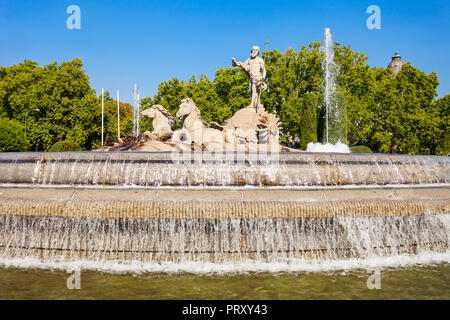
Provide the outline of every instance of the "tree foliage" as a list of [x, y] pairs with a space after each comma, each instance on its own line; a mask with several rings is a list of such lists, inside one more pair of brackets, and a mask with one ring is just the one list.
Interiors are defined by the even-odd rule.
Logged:
[[433, 114], [435, 122], [430, 125], [434, 125], [435, 134], [431, 139], [431, 143], [432, 149], [429, 151], [433, 154], [441, 155], [445, 155], [450, 154], [450, 94], [448, 94], [443, 97], [439, 99], [434, 101], [434, 105], [431, 109], [433, 110]]
[[[83, 64], [80, 58], [59, 64], [54, 63], [41, 67], [35, 62], [26, 60], [22, 63], [7, 67], [0, 67], [0, 116], [26, 123], [28, 140], [32, 146], [37, 145], [40, 150], [49, 150], [57, 141], [69, 140], [77, 143], [85, 149], [90, 149], [100, 144], [101, 120], [101, 99], [95, 96], [95, 91], [91, 88], [88, 77], [82, 69]], [[117, 119], [117, 113], [113, 100], [109, 99], [106, 105], [106, 136], [116, 134], [118, 130], [113, 128], [113, 118]], [[131, 106], [121, 104], [120, 113], [126, 127], [126, 120], [129, 116]]]
[[28, 150], [29, 144], [26, 138], [24, 128], [21, 124], [16, 121], [3, 118], [0, 118], [0, 152], [19, 152]]
[[361, 145], [357, 145], [350, 148], [350, 151], [353, 153], [372, 153], [372, 150], [366, 146]]
[[[435, 73], [427, 74], [408, 63], [404, 65], [400, 73], [395, 77], [388, 68], [373, 68], [368, 65], [368, 56], [335, 42], [335, 60], [339, 68], [337, 80], [337, 96], [342, 108], [341, 115], [344, 125], [338, 128], [350, 146], [365, 145], [375, 152], [445, 154], [450, 152], [449, 114], [450, 104], [449, 94], [436, 100], [436, 89], [439, 83]], [[101, 135], [101, 99], [90, 86], [88, 77], [82, 69], [80, 58], [59, 64], [55, 63], [41, 67], [35, 62], [27, 60], [14, 66], [0, 67], [0, 117], [14, 119], [26, 125], [31, 150], [37, 144], [40, 150], [48, 150], [58, 141], [71, 140], [86, 150], [99, 146]], [[322, 53], [319, 42], [313, 42], [297, 51], [290, 48], [284, 52], [273, 50], [262, 53], [266, 63], [268, 89], [261, 94], [261, 101], [267, 111], [276, 113], [282, 121], [281, 141], [290, 145], [297, 145], [304, 149], [309, 142], [316, 142], [324, 139], [324, 126]], [[141, 100], [141, 110], [160, 103], [175, 116], [182, 98], [191, 97], [200, 109], [204, 120], [222, 123], [240, 109], [250, 104], [248, 80], [242, 69], [229, 67], [216, 70], [214, 80], [208, 79], [205, 75], [193, 76], [188, 80], [171, 79], [161, 83], [156, 94]], [[104, 109], [105, 139], [117, 136], [117, 103], [106, 91]], [[131, 105], [120, 102], [121, 137], [132, 132], [133, 110]], [[141, 119], [141, 131], [152, 130], [151, 119]]]
[[56, 143], [51, 147], [49, 151], [52, 152], [58, 152], [77, 151], [82, 151], [81, 147], [75, 142], [67, 140], [63, 141], [60, 141]]

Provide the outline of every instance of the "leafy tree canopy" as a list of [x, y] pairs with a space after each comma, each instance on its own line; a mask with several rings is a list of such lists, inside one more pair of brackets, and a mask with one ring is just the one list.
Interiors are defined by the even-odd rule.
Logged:
[[[339, 128], [349, 146], [365, 145], [375, 152], [445, 154], [450, 152], [449, 114], [450, 104], [449, 95], [436, 100], [436, 89], [439, 84], [436, 73], [426, 74], [408, 63], [404, 65], [400, 73], [395, 77], [388, 68], [373, 68], [368, 65], [368, 57], [350, 47], [335, 43], [335, 60], [339, 68], [337, 80], [337, 98], [342, 107], [341, 119], [345, 125]], [[100, 146], [101, 134], [101, 99], [90, 86], [88, 77], [85, 73], [80, 58], [59, 64], [55, 63], [43, 66], [28, 60], [13, 66], [0, 67], [0, 117], [16, 120], [25, 126], [30, 149], [49, 150], [56, 142], [68, 140], [77, 143], [84, 151]], [[324, 126], [322, 53], [320, 49], [320, 42], [313, 42], [297, 51], [290, 48], [284, 52], [273, 50], [262, 53], [266, 63], [268, 89], [261, 94], [261, 101], [267, 110], [276, 113], [282, 121], [281, 141], [304, 149], [308, 143], [323, 140]], [[230, 68], [217, 69], [214, 80], [208, 79], [205, 75], [193, 76], [188, 80], [171, 79], [160, 83], [156, 95], [141, 99], [141, 110], [160, 103], [175, 116], [182, 98], [191, 97], [201, 111], [203, 120], [222, 123], [240, 109], [249, 105], [248, 80], [241, 68]], [[104, 106], [104, 138], [112, 138], [118, 135], [117, 120], [117, 103], [106, 91]], [[121, 137], [131, 133], [133, 121], [133, 107], [121, 102], [119, 106]], [[142, 119], [141, 130], [152, 130], [151, 119]]]
[[[95, 91], [91, 88], [88, 77], [82, 68], [83, 65], [81, 59], [74, 59], [60, 64], [54, 63], [41, 67], [38, 63], [26, 60], [22, 63], [7, 67], [0, 67], [0, 116], [15, 119], [26, 126], [28, 140], [32, 146], [37, 145], [39, 150], [49, 150], [57, 141], [70, 140], [77, 143], [85, 149], [90, 149], [100, 144], [101, 126], [101, 99], [95, 96]], [[114, 101], [107, 95], [105, 107], [105, 128], [106, 136], [117, 135], [117, 110]], [[120, 116], [123, 121], [123, 132], [127, 133], [127, 126], [131, 128], [128, 123], [132, 113], [130, 105], [121, 103], [120, 108]]]

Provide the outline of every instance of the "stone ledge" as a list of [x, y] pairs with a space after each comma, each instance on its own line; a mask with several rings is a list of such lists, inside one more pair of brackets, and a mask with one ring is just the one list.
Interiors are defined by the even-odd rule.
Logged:
[[110, 218], [133, 219], [270, 219], [319, 218], [360, 217], [382, 217], [450, 214], [450, 199], [393, 200], [348, 200], [307, 202], [295, 201], [258, 201], [236, 200], [201, 201], [153, 200], [148, 201], [142, 200], [40, 200], [3, 198], [0, 203], [0, 214], [15, 216], [77, 218]]

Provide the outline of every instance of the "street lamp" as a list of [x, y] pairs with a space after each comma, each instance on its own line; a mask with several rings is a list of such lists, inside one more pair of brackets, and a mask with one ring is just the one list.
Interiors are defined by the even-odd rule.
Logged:
[[37, 108], [36, 109], [32, 109], [28, 110], [25, 116], [25, 136], [27, 140], [27, 124], [26, 122], [28, 113], [31, 111], [35, 111], [38, 112], [41, 110]]

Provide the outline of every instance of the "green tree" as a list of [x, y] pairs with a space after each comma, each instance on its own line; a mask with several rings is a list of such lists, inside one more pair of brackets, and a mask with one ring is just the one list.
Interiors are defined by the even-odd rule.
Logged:
[[82, 151], [81, 147], [75, 142], [67, 140], [63, 141], [60, 141], [54, 144], [49, 150], [51, 152], [57, 152], [76, 151]]
[[437, 132], [436, 127], [436, 116], [434, 100], [438, 83], [436, 75], [432, 73], [428, 75], [409, 64], [404, 65], [400, 73], [395, 77], [389, 69], [381, 68], [374, 70], [376, 80], [374, 84], [373, 97], [367, 107], [372, 114], [371, 123], [371, 129], [367, 139], [370, 148], [381, 152], [402, 153], [416, 153], [423, 152], [428, 153], [433, 152], [432, 141]]
[[4, 118], [0, 118], [0, 152], [16, 152], [27, 151], [29, 147], [29, 144], [26, 138], [24, 128], [21, 124], [16, 121]]
[[298, 53], [291, 48], [287, 49], [284, 54], [276, 50], [265, 52], [264, 56], [266, 63], [268, 90], [262, 93], [261, 100], [267, 110], [271, 112], [275, 112], [280, 118], [283, 127], [281, 137], [281, 141], [292, 145], [295, 141], [299, 141], [301, 148], [306, 148], [307, 143], [312, 142], [317, 142], [317, 131], [318, 121], [317, 112], [321, 105], [319, 100], [322, 90], [322, 71], [321, 62], [320, 43], [314, 42], [307, 47], [303, 45]]
[[435, 101], [434, 100], [433, 113], [434, 120], [431, 125], [433, 125], [436, 135], [430, 138], [430, 148], [432, 154], [445, 155], [450, 154], [450, 94], [448, 94], [443, 97]]
[[366, 141], [370, 131], [372, 115], [368, 106], [373, 97], [373, 87], [375, 80], [373, 70], [367, 65], [368, 57], [362, 53], [351, 50], [351, 46], [343, 46], [339, 43], [335, 43], [334, 49], [335, 53], [335, 61], [339, 68], [337, 83], [341, 101], [346, 112], [347, 126], [346, 130], [347, 142], [350, 146]]
[[[54, 63], [40, 68], [37, 63], [26, 60], [22, 63], [9, 67], [0, 67], [0, 114], [9, 118], [23, 121], [27, 115], [27, 126], [28, 138], [32, 145], [38, 144], [40, 150], [45, 150], [51, 147], [56, 141], [63, 140], [67, 137], [87, 147], [90, 143], [89, 138], [92, 115], [91, 108], [95, 98], [89, 83], [89, 79], [82, 69], [82, 63], [80, 59], [64, 62], [60, 65]], [[39, 109], [39, 112], [29, 112], [34, 109]]]
[[[86, 151], [100, 145], [101, 125], [101, 99], [95, 96], [95, 91], [91, 88], [88, 77], [82, 68], [83, 64], [80, 58], [59, 64], [55, 63], [40, 67], [36, 62], [26, 60], [22, 63], [7, 67], [0, 67], [0, 115], [24, 123], [26, 116], [28, 138], [32, 146], [36, 145], [39, 150], [48, 150], [58, 141], [70, 140], [78, 144]], [[106, 105], [106, 136], [117, 135], [117, 123], [114, 130], [113, 118], [117, 119], [117, 112], [113, 100], [109, 99]], [[120, 103], [120, 110], [121, 122], [126, 125], [128, 120], [132, 115], [131, 106]], [[128, 132], [125, 125], [123, 135]], [[32, 111], [39, 108], [38, 112]]]
[[251, 101], [249, 94], [249, 86], [247, 77], [241, 68], [221, 68], [216, 71], [214, 83], [216, 93], [219, 100], [218, 102], [219, 112], [221, 114], [221, 118], [220, 122], [232, 116], [237, 111], [249, 105]]

